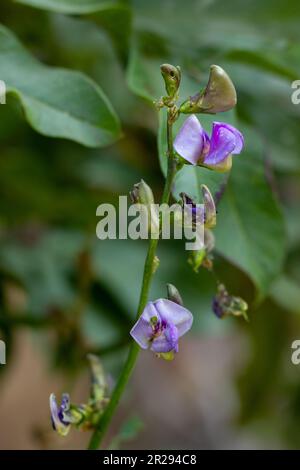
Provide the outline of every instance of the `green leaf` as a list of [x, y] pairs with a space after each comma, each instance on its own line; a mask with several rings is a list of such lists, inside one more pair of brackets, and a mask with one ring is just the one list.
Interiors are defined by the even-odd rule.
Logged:
[[37, 61], [22, 45], [14, 35], [5, 27], [0, 25], [0, 62], [1, 78], [6, 84], [8, 96], [13, 95], [19, 100], [24, 110], [26, 119], [35, 130], [50, 137], [66, 138], [91, 147], [99, 147], [110, 145], [120, 137], [120, 126], [119, 121], [110, 103], [98, 85], [81, 73], [58, 68], [54, 68], [46, 66]]
[[37, 8], [64, 14], [77, 15], [83, 15], [97, 24], [104, 29], [111, 39], [119, 56], [126, 63], [128, 53], [131, 30], [132, 18], [131, 10], [127, 5], [113, 1], [93, 0], [17, 0], [17, 2], [26, 5]]
[[85, 14], [97, 11], [100, 9], [109, 7], [113, 6], [117, 3], [113, 1], [95, 0], [16, 0], [17, 3], [19, 3], [30, 6], [66, 14]]
[[287, 275], [282, 275], [272, 284], [271, 293], [270, 291], [271, 297], [279, 306], [288, 311], [300, 315], [300, 288], [296, 281], [292, 278]]

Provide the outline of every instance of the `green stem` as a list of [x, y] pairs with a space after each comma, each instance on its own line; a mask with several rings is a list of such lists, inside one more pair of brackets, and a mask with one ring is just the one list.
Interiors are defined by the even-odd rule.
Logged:
[[[97, 449], [100, 445], [124, 390], [130, 377], [136, 363], [140, 348], [137, 343], [132, 340], [128, 356], [108, 404], [91, 438], [89, 449], [93, 450]], [[147, 303], [152, 279], [154, 272], [154, 261], [159, 238], [150, 238], [148, 250], [145, 262], [142, 285], [137, 313], [137, 319], [140, 317]], [[168, 154], [168, 170], [161, 202], [161, 204], [168, 203], [170, 197], [172, 186], [176, 173], [177, 167], [173, 149], [173, 144], [171, 111], [169, 109], [168, 114], [167, 132]]]

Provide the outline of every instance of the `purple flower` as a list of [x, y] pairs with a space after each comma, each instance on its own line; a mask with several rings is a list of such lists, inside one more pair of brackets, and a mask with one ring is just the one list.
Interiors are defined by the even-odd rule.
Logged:
[[141, 348], [145, 349], [149, 348], [156, 353], [161, 354], [178, 352], [178, 339], [190, 329], [193, 321], [193, 316], [186, 308], [172, 301], [164, 299], [159, 299], [154, 302], [149, 302], [146, 306], [142, 314], [130, 332], [131, 335]]
[[239, 154], [243, 148], [244, 142], [242, 134], [235, 128], [227, 123], [213, 122], [211, 139], [203, 128], [195, 115], [191, 115], [186, 120], [176, 136], [174, 143], [174, 147], [177, 153], [190, 163], [194, 165], [200, 164], [201, 165], [227, 170], [231, 159], [231, 154]]
[[68, 413], [70, 409], [70, 399], [68, 394], [62, 394], [62, 400], [60, 406], [58, 406], [55, 395], [52, 393], [50, 396], [50, 404], [51, 418], [53, 429], [59, 433], [60, 435], [65, 436], [69, 432], [70, 428], [71, 421], [68, 416]]

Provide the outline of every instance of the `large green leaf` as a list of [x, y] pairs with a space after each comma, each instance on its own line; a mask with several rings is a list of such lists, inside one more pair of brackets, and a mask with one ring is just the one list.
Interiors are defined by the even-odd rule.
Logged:
[[81, 73], [57, 68], [53, 68], [43, 65], [30, 55], [14, 35], [5, 26], [0, 26], [0, 77], [6, 84], [8, 94], [17, 97], [23, 107], [26, 118], [33, 128], [42, 134], [53, 137], [66, 138], [91, 147], [104, 146], [111, 144], [120, 137], [120, 126], [119, 121], [111, 105], [99, 86]]
[[18, 3], [46, 10], [65, 14], [76, 15], [83, 15], [96, 23], [105, 30], [110, 37], [121, 59], [125, 61], [128, 54], [129, 42], [131, 30], [131, 9], [125, 4], [112, 1], [94, 0], [17, 0]]
[[38, 8], [45, 9], [62, 13], [77, 14], [84, 14], [93, 12], [98, 10], [102, 8], [106, 8], [112, 6], [117, 3], [113, 1], [95, 0], [15, 0], [19, 3], [32, 6]]

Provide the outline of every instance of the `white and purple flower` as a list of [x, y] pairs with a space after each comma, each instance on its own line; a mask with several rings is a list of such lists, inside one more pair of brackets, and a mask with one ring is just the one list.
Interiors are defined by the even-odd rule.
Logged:
[[[171, 359], [174, 353], [178, 352], [178, 339], [183, 335], [192, 327], [193, 317], [190, 311], [182, 306], [170, 300], [164, 299], [159, 299], [154, 302], [149, 302], [146, 306], [141, 316], [131, 330], [130, 334], [142, 349], [150, 349], [165, 358]], [[171, 356], [166, 356], [169, 352]]]
[[63, 436], [67, 435], [70, 429], [71, 425], [71, 420], [68, 415], [70, 408], [70, 399], [69, 395], [65, 393], [63, 394], [60, 406], [58, 406], [55, 395], [52, 393], [50, 396], [50, 404], [51, 418], [53, 429]]
[[242, 151], [244, 144], [244, 138], [240, 131], [229, 124], [215, 121], [213, 124], [211, 137], [208, 136], [195, 115], [188, 117], [179, 131], [174, 141], [174, 147], [177, 153], [187, 161], [193, 165], [201, 165], [221, 171], [228, 171], [231, 167], [231, 154], [238, 154]]

